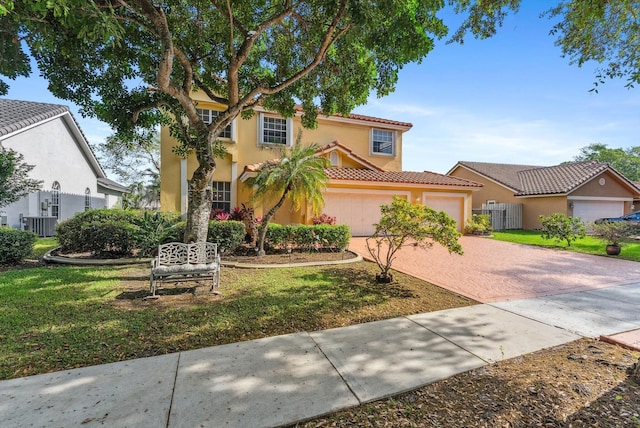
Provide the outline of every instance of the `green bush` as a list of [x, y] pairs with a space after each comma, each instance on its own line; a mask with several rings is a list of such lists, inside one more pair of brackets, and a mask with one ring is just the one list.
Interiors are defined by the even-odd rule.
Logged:
[[566, 242], [569, 247], [572, 242], [585, 237], [586, 235], [586, 228], [584, 222], [578, 217], [568, 217], [562, 213], [555, 213], [549, 216], [539, 216], [539, 219], [542, 224], [541, 233], [542, 238], [547, 240], [552, 239], [557, 242]]
[[289, 247], [307, 251], [316, 250], [320, 248], [341, 251], [347, 248], [349, 241], [351, 237], [349, 228], [344, 225], [330, 225], [326, 224], [310, 225], [289, 225], [283, 226], [270, 223], [268, 226], [265, 245], [271, 248], [278, 248], [283, 249]]
[[465, 234], [477, 234], [481, 235], [488, 234], [493, 230], [491, 224], [491, 214], [473, 214], [471, 219], [467, 220], [464, 230]]
[[[218, 250], [222, 252], [232, 252], [241, 245], [244, 240], [246, 232], [244, 223], [237, 221], [217, 221], [209, 221], [209, 225], [207, 241], [218, 244]], [[180, 222], [167, 229], [163, 242], [182, 242], [184, 238], [184, 234], [186, 226], [186, 222]]]
[[140, 249], [140, 256], [148, 256], [152, 255], [160, 243], [164, 240], [166, 235], [170, 233], [171, 227], [180, 221], [180, 214], [172, 212], [152, 212], [144, 211], [140, 217], [133, 219], [135, 226], [137, 226], [135, 247]]
[[106, 221], [94, 223], [83, 228], [82, 235], [86, 243], [86, 250], [97, 256], [107, 256], [105, 257], [131, 255], [136, 246], [138, 229], [135, 225], [125, 221]]
[[92, 235], [102, 236], [96, 231], [91, 232], [86, 230], [100, 224], [109, 224], [114, 223], [131, 224], [135, 224], [136, 220], [142, 216], [141, 212], [137, 211], [110, 209], [96, 209], [79, 213], [72, 217], [58, 224], [56, 228], [56, 233], [62, 252], [79, 252], [92, 251], [102, 245], [98, 242], [88, 242]]
[[0, 227], [0, 263], [12, 263], [20, 261], [31, 255], [37, 235], [32, 232], [19, 230], [7, 227]]

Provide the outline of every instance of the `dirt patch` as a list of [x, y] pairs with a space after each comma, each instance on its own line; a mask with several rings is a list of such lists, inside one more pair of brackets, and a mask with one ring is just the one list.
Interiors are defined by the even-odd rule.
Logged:
[[640, 385], [630, 377], [630, 371], [640, 354], [617, 346], [591, 339], [582, 339], [574, 342], [483, 367], [430, 385], [415, 391], [341, 412], [296, 426], [303, 427], [527, 427], [640, 427]]
[[225, 255], [221, 256], [223, 261], [244, 263], [249, 264], [279, 264], [338, 261], [353, 259], [357, 257], [355, 253], [347, 251], [338, 252], [322, 251], [295, 251], [289, 252], [283, 251], [258, 257], [254, 248], [239, 250], [235, 254]]

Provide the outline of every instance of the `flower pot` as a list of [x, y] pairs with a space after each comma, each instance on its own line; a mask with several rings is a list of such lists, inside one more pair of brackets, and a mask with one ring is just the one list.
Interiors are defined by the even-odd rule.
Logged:
[[621, 250], [621, 247], [618, 245], [607, 245], [606, 247], [606, 251], [607, 255], [612, 255], [616, 256], [620, 254]]

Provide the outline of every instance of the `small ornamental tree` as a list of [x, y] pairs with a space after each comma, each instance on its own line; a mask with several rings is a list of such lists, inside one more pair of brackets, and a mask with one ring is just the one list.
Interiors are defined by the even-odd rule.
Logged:
[[28, 194], [41, 188], [42, 182], [34, 179], [29, 178], [29, 172], [35, 167], [24, 162], [23, 155], [11, 149], [7, 149], [0, 145], [0, 207], [5, 206], [17, 201]]
[[549, 216], [539, 216], [539, 219], [542, 224], [541, 233], [542, 238], [548, 240], [552, 239], [558, 243], [565, 242], [567, 243], [567, 247], [571, 247], [571, 242], [584, 238], [586, 234], [586, 228], [584, 222], [578, 217], [568, 217], [562, 213], [555, 213]]
[[366, 240], [369, 253], [380, 269], [380, 274], [376, 277], [379, 282], [391, 282], [391, 276], [389, 272], [398, 252], [402, 247], [410, 245], [426, 249], [430, 248], [437, 243], [448, 249], [450, 253], [464, 254], [458, 240], [461, 234], [456, 230], [456, 222], [443, 211], [437, 212], [431, 208], [418, 204], [411, 204], [408, 200], [395, 196], [391, 204], [381, 206], [381, 217], [379, 223], [375, 224], [376, 229], [373, 235]]

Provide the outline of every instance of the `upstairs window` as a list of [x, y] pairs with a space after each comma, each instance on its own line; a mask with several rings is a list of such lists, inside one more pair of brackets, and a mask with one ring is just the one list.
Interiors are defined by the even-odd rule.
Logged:
[[262, 144], [281, 145], [292, 146], [292, 120], [274, 116], [266, 115], [261, 113], [259, 119], [259, 143]]
[[[204, 109], [197, 108], [196, 110], [200, 118], [208, 125], [209, 125], [219, 116], [221, 112], [216, 110]], [[232, 139], [232, 128], [231, 123], [223, 130], [219, 136], [221, 138]]]
[[396, 151], [395, 146], [395, 133], [394, 131], [378, 129], [372, 129], [371, 153], [374, 154], [392, 156], [394, 156]]

